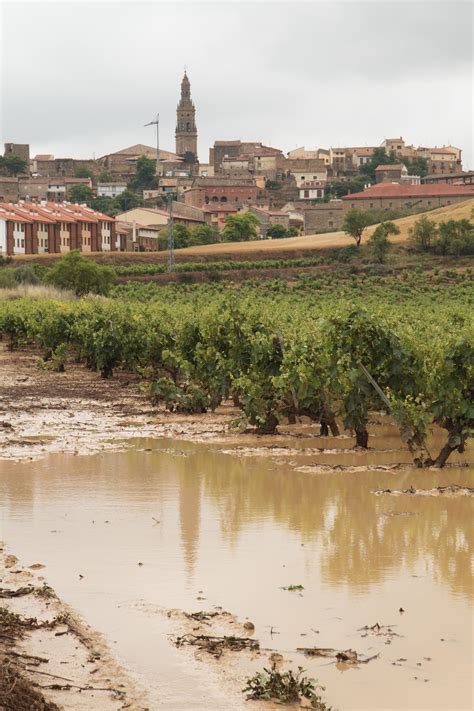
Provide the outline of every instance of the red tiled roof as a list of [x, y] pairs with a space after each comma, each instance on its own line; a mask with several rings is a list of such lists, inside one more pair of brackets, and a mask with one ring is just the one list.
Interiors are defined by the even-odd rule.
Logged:
[[433, 149], [427, 149], [429, 150], [431, 154], [439, 154], [456, 155], [457, 151], [452, 149], [444, 148], [435, 148]]
[[32, 224], [32, 220], [22, 216], [16, 212], [13, 206], [7, 203], [0, 203], [0, 219], [5, 219], [17, 222]]
[[374, 171], [398, 171], [402, 170], [405, 166], [402, 164], [391, 164], [383, 165], [383, 164], [376, 167]]
[[379, 183], [368, 188], [364, 191], [347, 195], [341, 198], [343, 200], [364, 199], [374, 197], [374, 198], [391, 197], [438, 197], [461, 196], [474, 197], [474, 186], [457, 186], [446, 184], [401, 185], [397, 183]]

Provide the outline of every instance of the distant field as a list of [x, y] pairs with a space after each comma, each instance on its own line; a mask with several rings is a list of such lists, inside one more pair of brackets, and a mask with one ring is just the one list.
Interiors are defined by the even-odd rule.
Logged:
[[[354, 239], [341, 231], [331, 233], [308, 235], [275, 240], [261, 240], [243, 243], [221, 243], [174, 250], [176, 262], [204, 262], [231, 259], [246, 260], [298, 258], [315, 256], [314, 252], [318, 250], [329, 250], [354, 244]], [[474, 205], [474, 198], [457, 204], [394, 220], [400, 229], [400, 234], [390, 239], [394, 243], [404, 243], [408, 238], [410, 228], [424, 213], [437, 222], [453, 219], [470, 218]], [[117, 253], [107, 253], [99, 252], [89, 255], [98, 262], [120, 265], [155, 262], [166, 262], [167, 252]], [[45, 255], [17, 255], [14, 261], [39, 261], [44, 264], [54, 261], [62, 255], [57, 254]], [[366, 229], [362, 243], [366, 242], [375, 229], [376, 225]]]

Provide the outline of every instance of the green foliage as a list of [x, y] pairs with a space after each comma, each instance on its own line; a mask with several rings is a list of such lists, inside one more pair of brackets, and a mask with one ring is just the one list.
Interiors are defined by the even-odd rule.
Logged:
[[272, 224], [268, 227], [266, 231], [266, 235], [268, 238], [277, 239], [283, 238], [289, 236], [287, 229], [283, 225], [276, 223], [277, 224]]
[[14, 269], [2, 269], [0, 272], [0, 289], [7, 289], [14, 288], [18, 285], [14, 277]]
[[436, 238], [438, 233], [438, 227], [436, 223], [424, 215], [422, 215], [409, 230], [409, 237], [416, 248], [421, 251], [426, 251], [430, 249]]
[[121, 208], [116, 203], [116, 199], [109, 197], [95, 197], [91, 202], [90, 206], [94, 209], [102, 213], [110, 216], [114, 216], [120, 212]]
[[325, 197], [339, 199], [348, 194], [352, 193], [361, 192], [364, 188], [368, 181], [367, 175], [360, 175], [347, 180], [332, 180], [328, 181], [325, 191]]
[[222, 235], [224, 241], [235, 242], [249, 241], [257, 239], [257, 228], [259, 222], [256, 216], [249, 212], [244, 213], [227, 215], [226, 222]]
[[106, 295], [115, 281], [115, 274], [111, 268], [101, 266], [93, 261], [82, 256], [79, 251], [75, 250], [70, 252], [55, 264], [46, 275], [46, 281], [58, 288], [72, 290], [76, 295], [81, 296], [88, 293], [102, 294]]
[[143, 205], [143, 199], [129, 188], [113, 199], [114, 208], [120, 212], [124, 212], [134, 208], [139, 207]]
[[399, 227], [390, 221], [383, 222], [378, 225], [369, 239], [368, 243], [372, 250], [375, 259], [380, 263], [386, 262], [385, 261], [387, 253], [390, 248], [389, 235], [396, 235], [400, 233]]
[[344, 232], [345, 232], [354, 238], [356, 242], [356, 246], [359, 247], [364, 230], [372, 223], [372, 217], [370, 213], [356, 208], [353, 208], [346, 213], [342, 228]]
[[84, 184], [75, 184], [70, 188], [69, 193], [69, 198], [71, 202], [78, 203], [85, 203], [89, 206], [91, 206], [94, 198], [94, 195], [92, 190], [88, 185]]
[[111, 173], [106, 169], [103, 169], [99, 174], [98, 178], [98, 182], [102, 183], [111, 182], [113, 181], [113, 177]]
[[0, 173], [11, 176], [15, 176], [19, 174], [27, 173], [28, 166], [27, 161], [16, 155], [12, 154], [6, 156], [0, 156]]
[[248, 678], [243, 693], [247, 693], [247, 698], [254, 700], [269, 700], [281, 704], [292, 704], [307, 698], [311, 708], [321, 711], [330, 711], [330, 709], [322, 700], [319, 692], [324, 691], [324, 687], [318, 686], [315, 680], [303, 676], [304, 672], [303, 667], [299, 667], [296, 673], [291, 670], [285, 672], [264, 668], [262, 672], [257, 673], [252, 677]]
[[132, 181], [130, 181], [129, 186], [131, 190], [139, 192], [145, 189], [151, 189], [155, 188], [157, 184], [156, 173], [156, 160], [151, 159], [144, 155], [142, 155], [137, 159], [136, 168], [136, 174]]
[[425, 177], [428, 173], [428, 160], [422, 156], [418, 156], [412, 159], [406, 158], [405, 157], [401, 158], [401, 162], [405, 165], [410, 175], [417, 175], [421, 177]]
[[88, 178], [92, 179], [94, 176], [91, 170], [88, 168], [84, 166], [75, 166], [74, 169], [74, 176], [77, 178]]
[[467, 219], [455, 220], [451, 220], [439, 223], [438, 228], [438, 238], [433, 245], [435, 253], [443, 255], [450, 255], [457, 256], [474, 254], [474, 224]]
[[[457, 272], [451, 269], [439, 274], [434, 284], [432, 271], [426, 274], [406, 271], [402, 277], [388, 279], [359, 270], [356, 275], [350, 273], [303, 275], [290, 291], [284, 280], [246, 282], [237, 292], [235, 285], [172, 285], [159, 287], [155, 284], [133, 283], [115, 286], [112, 300], [92, 298], [71, 301], [0, 300], [0, 332], [12, 348], [35, 343], [48, 363], [56, 355], [60, 364], [64, 352], [109, 378], [118, 367], [135, 372], [151, 385], [150, 394], [171, 409], [193, 413], [211, 409], [232, 398], [246, 423], [267, 434], [292, 417], [307, 417], [321, 424], [321, 432], [336, 434], [337, 422], [355, 433], [358, 445], [368, 446], [371, 409], [388, 409], [359, 366], [364, 365], [389, 399], [391, 412], [415, 458], [423, 448], [426, 434], [434, 423], [446, 431], [446, 444], [433, 460], [441, 467], [453, 450], [463, 451], [473, 428], [473, 390], [474, 336], [472, 310], [474, 280], [471, 272]], [[78, 255], [67, 256], [74, 262]]]
[[380, 165], [395, 164], [400, 162], [400, 161], [393, 149], [388, 155], [384, 146], [375, 148], [372, 156], [368, 162], [360, 166], [359, 171], [363, 176], [367, 176], [372, 182], [375, 182], [376, 175], [375, 174], [375, 169]]

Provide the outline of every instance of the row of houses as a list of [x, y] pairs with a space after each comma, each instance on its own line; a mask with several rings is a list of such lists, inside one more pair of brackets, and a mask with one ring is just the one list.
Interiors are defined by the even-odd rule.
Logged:
[[7, 255], [53, 253], [66, 253], [75, 248], [83, 252], [112, 251], [124, 249], [125, 231], [117, 228], [114, 219], [83, 205], [49, 202], [34, 203], [22, 201], [16, 204], [0, 202], [0, 254]]

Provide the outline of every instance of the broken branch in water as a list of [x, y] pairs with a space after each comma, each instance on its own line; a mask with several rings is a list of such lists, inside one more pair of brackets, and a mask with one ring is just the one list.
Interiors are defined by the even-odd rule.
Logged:
[[336, 659], [339, 662], [343, 662], [347, 664], [365, 664], [378, 657], [380, 653], [364, 659], [354, 650], [351, 649], [339, 651], [332, 648], [316, 648], [318, 647], [304, 648], [299, 647], [297, 651], [311, 657], [327, 657]]
[[258, 641], [250, 638], [230, 636], [220, 636], [186, 634], [175, 639], [175, 646], [180, 647], [186, 645], [197, 647], [200, 650], [205, 651], [217, 658], [221, 657], [224, 651], [240, 651], [247, 649], [254, 651], [259, 650], [260, 646]]
[[0, 598], [14, 598], [23, 596], [32, 593], [35, 587], [29, 586], [27, 587], [22, 587], [15, 590], [9, 590], [4, 588], [0, 588]]

